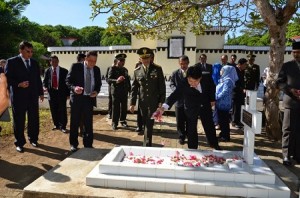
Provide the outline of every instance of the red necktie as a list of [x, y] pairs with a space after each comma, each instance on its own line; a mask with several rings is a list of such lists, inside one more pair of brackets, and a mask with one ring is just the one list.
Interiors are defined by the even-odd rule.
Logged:
[[57, 89], [58, 87], [57, 77], [56, 68], [54, 68], [52, 75], [52, 87], [53, 89]]

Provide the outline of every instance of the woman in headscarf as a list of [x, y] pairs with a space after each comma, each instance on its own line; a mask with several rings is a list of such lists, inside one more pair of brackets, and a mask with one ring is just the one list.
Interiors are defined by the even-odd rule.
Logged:
[[232, 93], [235, 86], [235, 82], [239, 79], [237, 75], [236, 70], [233, 66], [226, 65], [224, 66], [223, 66], [220, 72], [221, 77], [217, 86], [216, 87], [216, 108], [218, 113], [220, 129], [221, 131], [219, 135], [219, 140], [222, 141], [230, 141], [230, 135], [229, 116], [230, 118], [229, 112], [232, 106]]

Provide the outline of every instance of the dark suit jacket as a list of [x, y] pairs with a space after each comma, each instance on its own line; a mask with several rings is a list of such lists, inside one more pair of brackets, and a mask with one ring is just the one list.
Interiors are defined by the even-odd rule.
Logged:
[[[30, 59], [30, 69], [28, 70], [25, 65], [21, 57], [20, 56], [16, 56], [7, 60], [7, 64], [5, 68], [5, 72], [8, 80], [8, 84], [10, 88], [10, 95], [12, 103], [13, 106], [18, 105], [22, 105], [30, 103], [33, 100], [38, 100], [38, 97], [43, 95], [44, 93], [43, 92], [42, 83], [40, 75], [40, 68], [38, 64], [34, 59]], [[18, 84], [24, 81], [29, 81], [29, 87], [27, 88], [22, 88], [18, 87]]]
[[295, 60], [284, 63], [279, 73], [278, 78], [276, 82], [277, 86], [285, 93], [283, 97], [283, 106], [286, 108], [300, 109], [300, 100], [299, 100], [291, 93], [290, 89], [292, 88], [300, 90], [300, 69], [298, 65]]
[[[179, 69], [175, 71], [174, 71], [171, 76], [170, 83], [170, 87], [172, 91], [175, 91], [176, 87], [183, 83], [185, 80], [184, 75], [183, 77], [182, 71], [183, 70]], [[183, 102], [183, 97], [181, 97], [176, 101], [175, 106], [178, 107], [183, 107], [184, 103]]]
[[200, 61], [199, 63], [198, 63], [194, 66], [198, 66], [201, 67], [202, 71], [209, 72], [211, 75], [213, 70], [213, 69], [212, 65], [207, 63], [205, 65], [205, 69], [202, 63], [201, 65]]
[[[68, 73], [68, 70], [64, 68], [60, 67], [59, 68], [59, 75], [58, 90], [57, 90], [59, 95], [61, 99], [65, 100], [70, 94], [70, 91], [66, 84], [66, 77]], [[48, 89], [48, 99], [50, 100], [52, 94], [54, 90], [52, 88], [52, 76], [53, 70], [52, 72], [52, 67], [50, 67], [46, 69], [43, 82], [43, 86]]]
[[185, 111], [187, 112], [188, 117], [193, 116], [197, 116], [199, 113], [199, 109], [203, 107], [204, 106], [211, 106], [210, 102], [215, 101], [215, 89], [212, 89], [212, 84], [214, 85], [210, 74], [208, 73], [209, 74], [205, 74], [202, 76], [201, 83], [202, 93], [201, 93], [197, 90], [189, 86], [187, 79], [177, 87], [175, 91], [174, 90], [166, 100], [166, 105], [167, 103], [171, 109], [172, 106], [178, 99], [179, 98], [183, 97]]
[[[115, 67], [111, 67], [108, 73], [108, 76], [107, 81], [111, 86], [111, 94], [115, 96], [123, 97], [127, 96], [129, 91], [131, 90], [131, 86], [130, 79], [128, 74], [128, 70], [124, 67], [123, 67], [113, 66]], [[121, 76], [125, 76], [125, 80], [123, 82], [117, 83], [116, 84], [117, 79]]]
[[151, 111], [155, 111], [158, 107], [158, 103], [162, 103], [165, 101], [166, 91], [165, 81], [162, 69], [161, 67], [153, 63], [149, 65], [148, 73], [146, 74], [144, 69], [142, 65], [138, 66], [135, 70], [134, 73], [132, 86], [131, 95], [130, 105], [136, 105], [137, 98], [139, 95], [139, 106], [143, 109], [147, 109], [145, 108], [150, 107]]
[[233, 97], [234, 103], [241, 104], [239, 105], [244, 104], [244, 100], [246, 95], [244, 92], [245, 86], [244, 75], [244, 71], [242, 71], [237, 67], [235, 67], [237, 74], [239, 79], [237, 80], [235, 84], [235, 88], [233, 90]]
[[[76, 97], [82, 97], [83, 95], [83, 93], [79, 95], [75, 93], [75, 91], [74, 90], [76, 86], [84, 87], [84, 64], [82, 63], [73, 63], [71, 67], [69, 72], [67, 75], [66, 79], [66, 83], [68, 87], [71, 91], [70, 96], [70, 103], [72, 103]], [[93, 91], [95, 91], [98, 93], [99, 93], [102, 85], [100, 68], [98, 66], [94, 66], [93, 68], [94, 76], [94, 87]], [[96, 106], [96, 97], [93, 98], [93, 105]]]

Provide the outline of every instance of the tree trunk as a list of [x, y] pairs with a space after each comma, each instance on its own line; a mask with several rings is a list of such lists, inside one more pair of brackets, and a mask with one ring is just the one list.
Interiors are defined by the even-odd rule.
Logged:
[[270, 46], [270, 60], [269, 64], [270, 68], [269, 73], [267, 76], [267, 90], [265, 96], [265, 103], [264, 110], [266, 118], [266, 132], [269, 137], [275, 140], [281, 140], [282, 136], [281, 124], [279, 104], [279, 91], [276, 87], [276, 80], [279, 72], [283, 63], [284, 59], [286, 37], [286, 24], [280, 26], [270, 26], [269, 31], [271, 41]]

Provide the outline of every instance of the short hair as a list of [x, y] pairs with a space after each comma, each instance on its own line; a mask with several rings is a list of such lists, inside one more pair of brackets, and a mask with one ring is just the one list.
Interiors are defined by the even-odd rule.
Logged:
[[200, 57], [201, 59], [202, 56], [206, 58], [207, 58], [206, 54], [201, 54]]
[[242, 64], [241, 65], [248, 62], [245, 58], [242, 58], [238, 60], [238, 64]]
[[195, 66], [190, 66], [187, 70], [187, 75], [185, 76], [193, 78], [194, 79], [198, 79], [202, 77], [202, 71], [201, 67], [197, 66], [193, 65]]
[[97, 57], [98, 56], [98, 52], [96, 51], [88, 51], [86, 57], [93, 56]]
[[179, 57], [179, 60], [186, 61], [190, 62], [189, 61], [189, 57], [185, 55], [183, 55]]
[[85, 60], [83, 59], [87, 56], [85, 54], [81, 53], [80, 52], [77, 56], [77, 61], [79, 62], [83, 60]]
[[233, 58], [237, 59], [237, 56], [234, 54], [232, 54], [231, 57], [235, 57]]
[[0, 62], [1, 63], [6, 63], [6, 60], [5, 59], [1, 59]]
[[53, 59], [59, 60], [57, 56], [55, 55], [51, 56], [50, 56], [49, 60], [51, 61]]
[[33, 48], [33, 46], [30, 42], [26, 41], [22, 41], [19, 45], [19, 49], [23, 50], [24, 48], [25, 50], [25, 47], [29, 48]]

